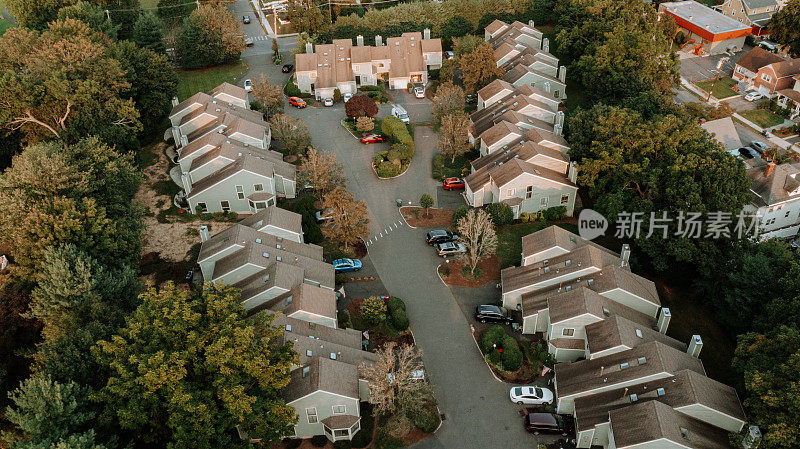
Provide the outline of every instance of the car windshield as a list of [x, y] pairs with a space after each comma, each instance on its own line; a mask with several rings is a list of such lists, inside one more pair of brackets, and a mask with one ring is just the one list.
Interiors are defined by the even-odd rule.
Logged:
[[534, 393], [538, 398], [542, 398], [544, 396], [543, 393], [542, 389], [538, 387], [535, 387], [534, 389]]
[[522, 394], [522, 388], [520, 387], [515, 387], [513, 391], [515, 396], [521, 396]]

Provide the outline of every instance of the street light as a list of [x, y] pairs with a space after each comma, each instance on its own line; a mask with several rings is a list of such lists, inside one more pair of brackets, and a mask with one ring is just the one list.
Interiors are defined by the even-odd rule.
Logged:
[[710, 90], [709, 89], [708, 95], [706, 99], [706, 103], [710, 101], [710, 97], [712, 93], [717, 81], [718, 81], [721, 70], [724, 64], [728, 61], [729, 57], [721, 57], [717, 64], [717, 70], [715, 78]]

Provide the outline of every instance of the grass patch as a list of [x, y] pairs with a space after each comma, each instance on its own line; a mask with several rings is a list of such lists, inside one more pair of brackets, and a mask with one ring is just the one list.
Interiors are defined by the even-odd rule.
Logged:
[[730, 77], [720, 77], [715, 84], [713, 79], [703, 81], [695, 83], [697, 87], [702, 89], [707, 92], [714, 86], [712, 95], [718, 99], [722, 99], [738, 95], [738, 93], [732, 89], [739, 83]]
[[443, 156], [440, 152], [433, 156], [433, 176], [437, 181], [441, 181], [446, 178], [453, 177], [462, 177], [470, 173], [471, 169], [470, 160], [476, 159], [479, 155], [478, 150], [472, 149], [470, 152], [456, 156], [455, 160], [451, 162], [451, 158]]
[[[537, 222], [520, 223], [502, 226], [497, 229], [498, 243], [496, 254], [500, 259], [500, 265], [501, 269], [513, 266], [517, 266], [521, 264], [522, 242], [522, 237], [529, 234], [543, 229], [549, 227], [552, 223], [544, 221], [535, 221]], [[577, 234], [577, 226], [572, 224], [556, 223], [556, 225]]]
[[232, 64], [197, 70], [176, 70], [179, 79], [178, 94], [179, 100], [182, 101], [198, 92], [205, 92], [215, 87], [224, 82], [235, 83], [237, 79], [247, 72], [249, 66], [243, 61]]
[[762, 109], [751, 110], [739, 113], [748, 120], [763, 128], [767, 128], [779, 125], [784, 122], [784, 118], [775, 114], [768, 110]]

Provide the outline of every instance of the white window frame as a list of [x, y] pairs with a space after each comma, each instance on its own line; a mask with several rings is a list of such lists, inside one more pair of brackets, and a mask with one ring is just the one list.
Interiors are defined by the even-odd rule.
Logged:
[[569, 204], [570, 195], [568, 194], [565, 194], [561, 195], [560, 203], [561, 205], [565, 205]]
[[548, 207], [548, 197], [545, 196], [540, 199], [540, 206], [545, 208]]
[[254, 192], [260, 192], [264, 190], [263, 184], [259, 183], [260, 184], [254, 184], [253, 187], [254, 188]]
[[562, 331], [562, 336], [569, 337], [573, 337], [575, 333], [575, 329], [573, 328], [563, 328]]
[[528, 199], [532, 198], [533, 191], [533, 187], [534, 186], [530, 185], [528, 187], [527, 185], [526, 191], [525, 198]]
[[306, 408], [307, 419], [309, 424], [313, 424], [318, 422], [318, 417], [317, 412], [315, 407], [309, 407], [311, 408]]
[[771, 82], [771, 76], [766, 73], [762, 73], [761, 78], [763, 81], [767, 82]]
[[512, 196], [514, 196], [516, 192], [516, 190], [515, 188], [511, 188], [509, 189], [508, 189], [507, 193], [509, 197]]
[[201, 208], [202, 213], [206, 213], [208, 212], [208, 208], [206, 203], [204, 202], [199, 202], [198, 201], [197, 206]]
[[334, 415], [339, 415], [346, 414], [346, 405], [335, 405], [333, 406], [332, 407], [332, 411]]
[[230, 202], [226, 200], [221, 200], [220, 203], [221, 208], [223, 212], [228, 212], [231, 210], [230, 206]]
[[235, 188], [238, 199], [241, 200], [245, 199], [245, 197], [243, 187], [242, 185], [236, 185]]

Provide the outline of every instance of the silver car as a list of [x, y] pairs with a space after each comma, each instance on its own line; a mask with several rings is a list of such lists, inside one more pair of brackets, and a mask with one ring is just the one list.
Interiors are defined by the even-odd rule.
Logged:
[[466, 248], [464, 244], [452, 242], [446, 242], [444, 243], [440, 243], [435, 246], [438, 255], [443, 257], [447, 257], [451, 255], [455, 255], [462, 254], [466, 252]]

